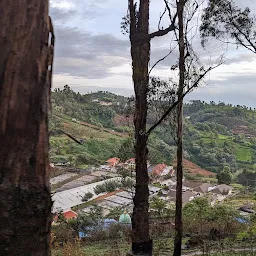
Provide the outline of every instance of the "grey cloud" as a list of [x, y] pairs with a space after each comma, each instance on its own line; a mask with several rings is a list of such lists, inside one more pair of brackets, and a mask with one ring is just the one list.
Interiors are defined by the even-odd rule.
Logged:
[[215, 80], [211, 80], [207, 87], [199, 88], [192, 93], [187, 97], [187, 100], [194, 99], [199, 99], [207, 101], [213, 100], [217, 102], [219, 101], [223, 101], [227, 103], [231, 103], [235, 105], [245, 105], [251, 107], [256, 107], [256, 83], [255, 85], [256, 78], [256, 74], [240, 75], [235, 75], [235, 74], [231, 77], [227, 78], [223, 81]]
[[55, 67], [54, 72], [57, 74], [67, 74], [75, 76], [80, 76], [88, 78], [103, 78], [111, 75], [111, 68], [118, 67], [127, 62], [129, 62], [129, 45], [128, 41], [121, 40], [109, 34], [94, 35], [87, 32], [81, 32], [78, 28], [56, 27], [56, 38]]
[[[85, 0], [87, 1], [79, 0], [66, 1], [62, 0], [50, 0], [50, 14], [52, 17], [54, 21], [55, 25], [63, 25], [63, 23], [71, 23], [75, 21], [80, 24], [86, 21], [90, 20], [90, 21], [95, 19], [100, 16], [101, 16], [105, 13], [105, 9], [104, 5], [107, 5], [110, 0]], [[70, 7], [64, 8], [61, 4], [67, 2], [71, 4]]]
[[247, 53], [239, 54], [239, 53], [235, 56], [230, 57], [226, 58], [225, 63], [225, 64], [229, 65], [230, 64], [236, 63], [240, 63], [244, 61], [251, 62], [255, 60], [255, 54], [249, 52]]
[[73, 9], [69, 9], [69, 10], [62, 9], [55, 7], [51, 7], [50, 10], [50, 16], [51, 16], [54, 23], [54, 25], [58, 25], [68, 21], [75, 15], [76, 15], [77, 11]]
[[[150, 65], [153, 66], [156, 62], [164, 57], [169, 54], [170, 50], [171, 49], [161, 47], [157, 48], [154, 47], [151, 52], [151, 56]], [[159, 69], [165, 69], [166, 67], [170, 68], [173, 65], [177, 63], [178, 59], [178, 54], [177, 50], [174, 50], [171, 54], [158, 64], [157, 64], [156, 68]]]

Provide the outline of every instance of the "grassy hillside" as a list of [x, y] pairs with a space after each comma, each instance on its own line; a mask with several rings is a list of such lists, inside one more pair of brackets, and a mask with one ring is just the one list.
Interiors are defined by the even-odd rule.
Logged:
[[[252, 169], [253, 165], [256, 161], [256, 114], [255, 110], [246, 108], [245, 106], [236, 106], [226, 105], [223, 103], [216, 104], [212, 102], [208, 104], [199, 101], [195, 101], [191, 104], [187, 104], [184, 111], [186, 118], [186, 123], [185, 138], [188, 140], [187, 145], [187, 149], [191, 156], [191, 159], [201, 166], [217, 172], [218, 170], [222, 169], [224, 165], [229, 165], [234, 173], [237, 169]], [[192, 140], [191, 142], [190, 136], [192, 136]]]
[[[106, 159], [114, 156], [118, 156], [124, 159], [132, 157], [133, 143], [133, 139], [129, 134], [132, 130], [132, 117], [128, 114], [130, 110], [127, 98], [107, 92], [101, 92], [84, 95], [74, 92], [67, 86], [62, 90], [57, 90], [53, 92], [52, 101], [52, 115], [50, 119], [50, 126], [51, 136], [50, 140], [52, 161], [66, 160], [79, 167], [83, 167], [87, 165], [104, 163]], [[209, 104], [199, 101], [194, 101], [184, 106], [185, 126], [184, 133], [185, 155], [187, 159], [208, 170], [216, 172], [223, 169], [225, 165], [230, 166], [231, 171], [235, 172], [242, 169], [252, 169], [255, 162], [256, 164], [256, 114], [255, 110], [249, 109], [244, 106], [233, 106], [222, 103], [216, 104], [212, 102]], [[149, 140], [149, 155], [151, 163], [158, 163], [165, 162], [170, 165], [175, 157], [175, 151], [176, 145], [174, 137], [175, 130], [166, 124], [159, 127], [151, 136]], [[77, 140], [81, 142], [82, 146], [76, 143], [62, 132], [70, 135]], [[149, 120], [153, 120], [150, 116]]]
[[[87, 165], [93, 165], [103, 163], [107, 159], [117, 154], [120, 147], [124, 140], [125, 139], [117, 135], [112, 134], [105, 130], [92, 128], [72, 121], [72, 118], [64, 117], [57, 116], [53, 113], [51, 120], [52, 130], [52, 134], [50, 138], [50, 156], [53, 161], [69, 161], [74, 165], [78, 167], [84, 167]], [[70, 135], [81, 143], [81, 145], [77, 143], [61, 132], [62, 131]]]

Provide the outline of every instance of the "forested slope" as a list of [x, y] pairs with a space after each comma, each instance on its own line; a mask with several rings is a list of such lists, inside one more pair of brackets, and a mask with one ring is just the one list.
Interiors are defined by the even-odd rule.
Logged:
[[[63, 90], [56, 90], [52, 94], [52, 113], [50, 121], [51, 141], [51, 157], [53, 161], [68, 161], [77, 166], [83, 167], [87, 165], [104, 163], [107, 158], [117, 156], [126, 159], [133, 156], [132, 121], [132, 111], [128, 99], [108, 92], [100, 92], [83, 95], [74, 92], [66, 85]], [[232, 172], [242, 169], [252, 169], [256, 161], [256, 113], [254, 109], [249, 109], [244, 106], [234, 106], [211, 102], [209, 104], [199, 101], [193, 101], [184, 105], [185, 128], [184, 133], [185, 157], [202, 167], [215, 172], [222, 170], [225, 165], [229, 165]], [[175, 157], [175, 125], [169, 120], [157, 129], [149, 139], [149, 156], [152, 163], [163, 163], [172, 164]], [[80, 141], [81, 145], [75, 142], [62, 132], [66, 133]], [[149, 115], [149, 126], [153, 121], [152, 115]]]

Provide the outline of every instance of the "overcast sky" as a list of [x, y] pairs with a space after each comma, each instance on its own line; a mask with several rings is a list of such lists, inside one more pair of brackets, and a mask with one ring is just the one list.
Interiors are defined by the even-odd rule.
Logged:
[[[133, 87], [131, 77], [131, 67], [130, 52], [128, 36], [121, 33], [120, 26], [121, 19], [127, 12], [127, 0], [51, 0], [50, 12], [54, 23], [56, 38], [56, 45], [53, 82], [53, 87], [63, 87], [66, 83], [74, 90], [83, 93], [100, 90], [107, 90], [127, 96], [133, 94]], [[222, 101], [229, 103], [256, 107], [256, 55], [243, 49], [237, 49], [230, 46], [227, 48], [217, 43], [213, 43], [209, 44], [208, 50], [204, 51], [200, 46], [200, 40], [196, 34], [193, 44], [203, 63], [207, 64], [218, 58], [221, 53], [227, 50], [225, 57], [225, 64], [211, 72], [201, 87], [189, 95], [187, 99], [199, 99], [207, 101], [213, 100], [217, 102]], [[169, 52], [170, 44], [173, 34], [152, 40], [152, 47], [151, 66], [160, 58], [164, 56]], [[175, 52], [154, 70], [153, 74], [167, 80], [170, 75], [170, 66], [177, 61], [177, 52]], [[150, 27], [151, 32], [157, 29], [157, 24], [160, 13], [163, 9], [163, 5], [161, 0], [151, 0]], [[256, 14], [255, 0], [236, 0], [236, 3], [241, 6], [248, 5]]]

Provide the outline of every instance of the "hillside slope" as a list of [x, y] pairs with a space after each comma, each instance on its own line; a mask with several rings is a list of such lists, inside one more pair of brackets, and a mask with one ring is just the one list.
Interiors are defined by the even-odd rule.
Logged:
[[[85, 166], [91, 164], [104, 163], [107, 158], [118, 156], [124, 159], [129, 158], [133, 156], [133, 139], [129, 135], [132, 131], [132, 115], [127, 113], [127, 109], [130, 111], [127, 98], [106, 92], [101, 92], [83, 95], [74, 92], [67, 86], [62, 90], [57, 90], [53, 92], [52, 101], [52, 115], [50, 120], [51, 140], [51, 157], [53, 161], [64, 159], [69, 161], [76, 166]], [[256, 114], [255, 110], [249, 109], [244, 106], [233, 106], [222, 103], [215, 104], [213, 101], [209, 104], [199, 101], [194, 101], [189, 104], [185, 104], [184, 108], [185, 122], [184, 137], [185, 153], [185, 157], [189, 160], [203, 168], [215, 172], [222, 170], [225, 165], [229, 166], [233, 172], [243, 168], [252, 169], [253, 165], [256, 161]], [[175, 130], [165, 123], [155, 130], [149, 140], [149, 160], [153, 163], [163, 163], [172, 164], [175, 157], [176, 144], [174, 138]], [[77, 144], [61, 132], [62, 131], [69, 134], [80, 141], [82, 145]], [[150, 116], [149, 120], [153, 120]]]

